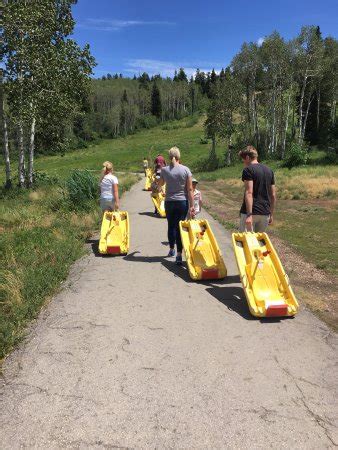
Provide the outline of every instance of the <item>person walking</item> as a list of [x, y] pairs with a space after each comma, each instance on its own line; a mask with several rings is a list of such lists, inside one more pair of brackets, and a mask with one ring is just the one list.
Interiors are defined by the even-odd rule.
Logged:
[[172, 147], [169, 151], [170, 164], [162, 168], [159, 183], [162, 187], [166, 183], [166, 189], [165, 208], [168, 225], [168, 237], [170, 249], [168, 256], [172, 257], [175, 256], [175, 243], [177, 248], [176, 261], [176, 265], [182, 265], [182, 244], [179, 227], [179, 222], [185, 219], [189, 211], [191, 217], [195, 217], [192, 179], [192, 175], [190, 169], [180, 163], [180, 150], [176, 147]]
[[194, 203], [194, 207], [196, 217], [201, 211], [202, 207], [202, 195], [201, 191], [197, 189], [197, 186], [198, 182], [195, 178], [193, 179], [192, 180], [193, 191]]
[[119, 202], [118, 181], [117, 177], [113, 173], [113, 164], [108, 161], [104, 161], [103, 166], [100, 182], [100, 204], [102, 211], [110, 211], [119, 209]]
[[161, 171], [164, 166], [166, 166], [166, 162], [164, 158], [161, 154], [158, 154], [154, 161], [154, 172]]
[[147, 176], [147, 170], [149, 166], [149, 163], [147, 158], [145, 156], [143, 159], [143, 168], [145, 176]]
[[273, 218], [276, 202], [276, 198], [275, 179], [273, 171], [268, 167], [258, 162], [258, 153], [254, 146], [249, 145], [238, 153], [244, 165], [242, 176], [242, 180], [244, 183], [245, 189], [243, 202], [240, 211], [240, 232], [246, 231], [263, 232], [267, 229], [268, 225], [273, 223]]

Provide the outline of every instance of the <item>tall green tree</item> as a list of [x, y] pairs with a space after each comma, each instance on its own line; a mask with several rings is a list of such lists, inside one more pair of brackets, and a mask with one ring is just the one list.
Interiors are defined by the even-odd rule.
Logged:
[[74, 22], [71, 9], [77, 0], [33, 0], [28, 2], [23, 0], [9, 0], [4, 9], [4, 33], [5, 71], [6, 81], [8, 88], [8, 101], [11, 114], [17, 124], [18, 134], [19, 159], [18, 170], [19, 185], [23, 187], [25, 180], [25, 153], [24, 130], [29, 129], [28, 150], [28, 184], [32, 185], [33, 181], [35, 138], [37, 129], [42, 135], [48, 127], [50, 135], [54, 134], [55, 142], [60, 143], [64, 138], [65, 116], [70, 121], [81, 108], [85, 102], [88, 95], [90, 83], [89, 78], [95, 60], [91, 57], [88, 45], [81, 49], [74, 40], [67, 38], [73, 32]]
[[160, 91], [156, 82], [153, 85], [152, 89], [151, 98], [151, 113], [158, 118], [162, 118], [162, 108], [161, 95]]
[[213, 87], [212, 98], [207, 114], [207, 118], [205, 122], [205, 128], [206, 136], [212, 140], [212, 145], [209, 158], [213, 165], [217, 163], [216, 150], [216, 143], [218, 139], [226, 139], [228, 148], [227, 157], [227, 164], [231, 165], [231, 154], [232, 136], [235, 131], [236, 127], [234, 116], [241, 104], [242, 89], [237, 79], [229, 72], [225, 76], [222, 82], [219, 79]]

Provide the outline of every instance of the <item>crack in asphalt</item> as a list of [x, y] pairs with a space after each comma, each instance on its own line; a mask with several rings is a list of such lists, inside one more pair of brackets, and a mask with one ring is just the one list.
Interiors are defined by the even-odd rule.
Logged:
[[319, 415], [314, 412], [310, 407], [306, 401], [306, 396], [302, 389], [299, 385], [296, 377], [292, 375], [290, 371], [283, 366], [278, 360], [277, 356], [274, 356], [275, 361], [281, 369], [292, 381], [301, 395], [299, 399], [302, 403], [308, 413], [314, 420], [317, 424], [324, 432], [324, 433], [327, 438], [334, 446], [338, 446], [338, 442], [337, 444], [330, 435], [328, 428], [324, 425], [334, 426], [334, 424], [325, 418], [325, 419]]

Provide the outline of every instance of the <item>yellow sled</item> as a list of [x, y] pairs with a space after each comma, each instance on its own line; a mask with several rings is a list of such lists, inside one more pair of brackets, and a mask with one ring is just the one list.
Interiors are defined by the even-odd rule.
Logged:
[[153, 194], [151, 195], [152, 199], [153, 202], [159, 215], [164, 218], [166, 217], [165, 206], [164, 204], [165, 200], [165, 196], [161, 193], [157, 194]]
[[224, 278], [227, 274], [227, 272], [222, 255], [214, 235], [207, 220], [189, 220], [180, 222], [180, 231], [190, 277], [194, 280], [211, 279], [219, 279]]
[[290, 286], [288, 277], [284, 270], [276, 252], [267, 234], [261, 233], [245, 232], [247, 233], [233, 233], [232, 239], [237, 263], [241, 279], [251, 314], [257, 317], [270, 317], [293, 316], [298, 312], [298, 303]]
[[149, 191], [151, 190], [151, 185], [153, 181], [154, 175], [153, 169], [149, 168], [147, 169], [146, 170], [146, 177], [144, 190]]
[[124, 255], [128, 253], [129, 247], [129, 219], [128, 212], [122, 211], [105, 211], [102, 222], [100, 239], [99, 244], [99, 253], [103, 254]]

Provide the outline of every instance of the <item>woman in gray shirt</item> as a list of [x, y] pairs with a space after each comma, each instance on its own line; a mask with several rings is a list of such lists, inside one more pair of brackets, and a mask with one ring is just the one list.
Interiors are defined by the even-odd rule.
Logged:
[[166, 189], [165, 208], [168, 225], [168, 237], [170, 248], [168, 256], [175, 256], [175, 242], [177, 247], [176, 264], [182, 265], [182, 243], [179, 228], [179, 222], [185, 219], [189, 210], [191, 218], [195, 216], [194, 205], [192, 181], [192, 175], [190, 169], [180, 163], [180, 152], [177, 147], [173, 147], [169, 151], [170, 164], [162, 168], [159, 184], [162, 185], [166, 184]]

